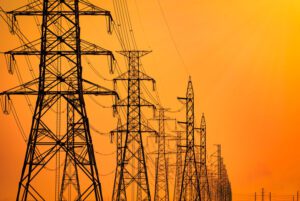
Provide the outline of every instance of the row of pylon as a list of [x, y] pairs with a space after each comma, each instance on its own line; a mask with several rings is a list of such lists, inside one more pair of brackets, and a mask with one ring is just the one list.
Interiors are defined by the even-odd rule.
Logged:
[[[140, 57], [147, 55], [149, 51], [130, 50], [119, 52], [127, 58], [128, 70], [113, 80], [116, 84], [120, 81], [127, 83], [127, 93], [123, 99], [117, 90], [110, 90], [83, 78], [81, 57], [88, 55], [104, 55], [114, 60], [112, 52], [86, 41], [81, 38], [79, 21], [81, 15], [99, 15], [106, 16], [109, 22], [112, 18], [110, 12], [96, 6], [84, 0], [44, 0], [31, 2], [27, 5], [6, 14], [12, 15], [9, 19], [11, 32], [17, 35], [24, 43], [21, 47], [5, 53], [9, 62], [9, 68], [12, 73], [16, 63], [15, 57], [19, 55], [32, 56], [38, 56], [40, 61], [39, 70], [39, 77], [1, 93], [4, 98], [5, 112], [11, 95], [36, 95], [37, 99], [33, 113], [32, 124], [27, 141], [27, 148], [18, 189], [16, 200], [92, 200], [103, 201], [103, 194], [94, 152], [94, 147], [91, 135], [88, 118], [85, 106], [84, 95], [111, 95], [117, 97], [113, 111], [117, 112], [124, 107], [126, 111], [126, 118], [119, 121], [116, 129], [111, 132], [117, 136], [117, 160], [112, 199], [114, 201], [134, 200], [139, 201], [151, 201], [151, 197], [145, 149], [143, 142], [144, 133], [153, 133], [158, 136], [154, 197], [154, 201], [171, 200], [166, 143], [166, 135], [164, 122], [166, 118], [164, 108], [159, 108], [159, 127], [158, 132], [149, 126], [143, 116], [143, 107], [157, 107], [142, 96], [141, 87], [143, 81], [156, 82], [149, 76], [140, 69], [141, 64]], [[226, 169], [219, 150], [217, 175], [208, 168], [206, 158], [206, 123], [203, 115], [200, 128], [195, 128], [194, 99], [194, 92], [191, 77], [188, 82], [186, 96], [179, 99], [185, 103], [186, 119], [177, 123], [183, 124], [185, 136], [178, 132], [177, 140], [176, 169], [174, 192], [173, 201], [231, 201], [231, 188]], [[18, 15], [33, 15], [42, 17], [41, 32], [41, 38], [25, 44], [23, 36], [15, 20]], [[195, 130], [200, 130], [200, 145], [195, 144]], [[63, 104], [67, 107], [67, 115], [63, 116], [61, 108]], [[52, 192], [48, 186], [49, 181], [54, 181], [55, 186]], [[51, 171], [55, 172], [55, 176], [50, 177]], [[56, 118], [55, 124], [51, 119]], [[53, 115], [53, 108], [57, 109]], [[62, 122], [66, 123], [64, 128]]]

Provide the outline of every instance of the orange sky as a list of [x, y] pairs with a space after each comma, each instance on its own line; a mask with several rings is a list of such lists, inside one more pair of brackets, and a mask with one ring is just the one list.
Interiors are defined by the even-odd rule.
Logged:
[[[300, 98], [299, 92], [300, 64], [300, 2], [296, 0], [193, 0], [184, 1], [158, 0], [143, 1], [129, 0], [128, 4], [138, 45], [141, 49], [152, 49], [152, 53], [144, 58], [143, 63], [147, 73], [156, 79], [158, 91], [163, 104], [174, 109], [181, 107], [176, 98], [185, 94], [188, 74], [192, 76], [195, 93], [197, 121], [199, 125], [202, 111], [206, 114], [209, 151], [213, 152], [211, 144], [221, 143], [224, 157], [232, 185], [234, 200], [240, 200], [239, 194], [252, 194], [264, 186], [266, 190], [279, 194], [291, 194], [300, 189], [300, 154], [299, 150]], [[0, 115], [1, 140], [0, 145], [0, 200], [14, 200], [25, 152], [25, 145], [12, 116]], [[94, 26], [97, 19], [85, 24], [82, 35], [90, 41], [112, 50], [120, 50], [115, 36], [106, 36], [103, 26]], [[112, 116], [110, 110], [99, 109], [99, 119], [90, 116], [92, 122], [99, 123], [98, 129], [104, 131], [111, 129], [116, 121]], [[0, 90], [2, 91], [18, 84], [16, 75], [10, 76], [7, 72], [3, 56], [0, 57]], [[0, 51], [6, 51], [18, 46], [18, 42], [10, 34], [4, 22], [0, 20], [1, 40]], [[15, 98], [21, 104], [16, 107], [22, 119], [22, 123], [28, 134], [31, 117], [29, 110], [24, 108], [25, 99]], [[115, 149], [107, 137], [100, 137], [93, 133], [96, 150], [105, 153]], [[111, 172], [115, 158], [97, 155], [98, 167], [101, 174]], [[27, 1], [12, 0], [8, 1], [0, 0], [0, 6], [8, 10], [21, 6]], [[112, 177], [101, 177], [105, 198], [109, 198], [112, 184]], [[100, 6], [112, 11], [112, 3], [105, 0], [103, 2], [91, 1]], [[23, 27], [29, 34], [28, 26], [34, 22], [28, 18], [22, 19]], [[172, 34], [170, 34], [159, 5], [159, 1]], [[101, 67], [100, 72], [106, 75], [108, 70]], [[97, 80], [107, 86], [112, 86], [109, 82]], [[88, 106], [88, 114], [95, 105]], [[37, 33], [33, 33], [31, 39], [38, 37]], [[101, 101], [106, 105], [110, 105], [109, 101]], [[180, 58], [174, 44], [173, 39], [180, 54]], [[82, 21], [87, 22], [86, 18]]]

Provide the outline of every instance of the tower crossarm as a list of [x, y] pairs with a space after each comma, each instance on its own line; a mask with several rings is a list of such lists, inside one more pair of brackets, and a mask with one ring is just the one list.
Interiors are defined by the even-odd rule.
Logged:
[[6, 91], [0, 92], [0, 96], [3, 95], [37, 95], [41, 94], [46, 95], [54, 95], [58, 94], [63, 95], [73, 95], [83, 93], [81, 94], [90, 95], [110, 95], [114, 96], [118, 99], [118, 94], [114, 91], [86, 80], [82, 80], [83, 82], [83, 89], [82, 91], [62, 90], [56, 91], [58, 90], [39, 91], [38, 88], [39, 79], [35, 79], [31, 81], [18, 86]]
[[[40, 43], [39, 39], [38, 39], [23, 45], [19, 47], [4, 53], [6, 55], [12, 55], [10, 56], [19, 55], [42, 55], [41, 51], [39, 49]], [[115, 60], [114, 56], [112, 52], [101, 47], [97, 45], [84, 40], [80, 40], [81, 46], [81, 55], [101, 55], [110, 56], [111, 60]], [[64, 36], [60, 36], [56, 35], [58, 36], [53, 37], [52, 43], [56, 43], [58, 39], [62, 41], [64, 45], [69, 46], [71, 50], [58, 50], [48, 51], [44, 53], [43, 54], [48, 55], [75, 55], [77, 54], [77, 50], [73, 47], [71, 47], [68, 44], [68, 40], [64, 40]]]
[[[110, 11], [108, 11], [97, 6], [93, 4], [88, 1], [82, 0], [78, 0], [78, 10], [74, 7], [69, 5], [72, 4], [72, 0], [65, 0], [60, 3], [60, 4], [65, 6], [65, 9], [61, 10], [57, 10], [57, 7], [56, 7], [53, 2], [50, 6], [54, 5], [52, 8], [46, 11], [42, 10], [43, 5], [43, 1], [41, 0], [37, 0], [30, 2], [30, 3], [19, 8], [11, 11], [5, 12], [9, 19], [5, 20], [11, 24], [9, 25], [11, 33], [15, 33], [15, 28], [19, 29], [18, 28], [18, 26], [16, 22], [17, 20], [17, 16], [41, 16], [45, 15], [50, 16], [63, 16], [67, 17], [72, 16], [76, 14], [78, 14], [78, 16], [105, 16], [107, 20], [107, 29], [108, 33], [112, 33], [111, 26], [113, 19]], [[57, 26], [61, 26], [59, 25], [54, 25]]]
[[[140, 102], [138, 102], [135, 104], [133, 104], [131, 103], [132, 106], [150, 107], [153, 107], [151, 108], [156, 109], [156, 106], [152, 103], [141, 97], [140, 98]], [[126, 99], [119, 100], [117, 103], [117, 104], [114, 105], [114, 107], [127, 107], [128, 103], [128, 98], [124, 98]]]
[[[130, 77], [131, 80], [149, 81], [151, 81], [153, 84], [154, 86], [155, 82], [154, 78], [151, 77], [144, 73], [140, 71], [138, 71], [138, 76], [136, 78], [132, 77]], [[128, 71], [124, 73], [115, 78], [114, 79], [115, 84], [118, 81], [126, 81], [130, 78], [128, 77], [130, 76]]]
[[[63, 44], [66, 48], [59, 50], [50, 50], [45, 53], [40, 51], [40, 39], [34, 40], [12, 50], [8, 51], [4, 53], [7, 58], [9, 68], [13, 69], [16, 61], [15, 56], [25, 55], [28, 56], [37, 56], [38, 58], [42, 55], [50, 56], [53, 61], [56, 59], [56, 56], [63, 56], [67, 58], [72, 63], [72, 56], [77, 56], [77, 48], [68, 45], [72, 43], [68, 37], [64, 35], [56, 35], [47, 41], [51, 41], [49, 46], [55, 46], [58, 42]], [[112, 52], [97, 45], [89, 42], [85, 40], [80, 40], [81, 48], [80, 54], [85, 56], [90, 55], [108, 56], [110, 63], [110, 70], [112, 73], [114, 61], [115, 63], [115, 58]], [[54, 66], [53, 62], [49, 62], [49, 66]]]
[[[32, 2], [17, 9], [7, 12], [7, 14], [11, 14], [13, 18], [14, 18], [19, 15], [34, 16], [43, 16], [43, 11], [40, 9], [43, 5], [43, 1], [39, 0], [36, 0]], [[79, 15], [98, 15], [107, 16], [109, 20], [112, 20], [111, 12], [101, 8], [87, 1], [81, 0], [79, 0]], [[65, 6], [69, 8], [69, 10], [58, 11], [56, 10], [50, 10], [45, 13], [48, 15], [74, 15], [75, 10], [74, 9], [69, 7], [68, 3], [72, 1], [68, 0], [65, 0]]]
[[[153, 133], [157, 134], [157, 131], [152, 128], [149, 126], [145, 124], [141, 124], [141, 131], [138, 132], [145, 133]], [[126, 127], [127, 129], [127, 125], [126, 124], [122, 124], [124, 125], [118, 127], [110, 132], [113, 136], [116, 133], [125, 133], [127, 132]]]

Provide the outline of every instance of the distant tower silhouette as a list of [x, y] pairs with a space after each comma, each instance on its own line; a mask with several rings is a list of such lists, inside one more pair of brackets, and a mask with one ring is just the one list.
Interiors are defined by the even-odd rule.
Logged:
[[182, 98], [177, 98], [185, 101], [186, 105], [186, 122], [180, 122], [186, 124], [186, 137], [185, 152], [185, 156], [181, 183], [182, 181], [180, 196], [179, 200], [190, 201], [201, 201], [200, 190], [200, 180], [198, 176], [197, 166], [196, 159], [195, 150], [194, 131], [195, 127], [194, 126], [194, 95], [192, 83], [191, 78], [189, 78], [187, 90], [186, 97]]
[[177, 135], [176, 138], [176, 172], [175, 179], [174, 194], [173, 201], [178, 201], [180, 197], [181, 187], [182, 181], [181, 183], [182, 178], [183, 160], [182, 161], [183, 155], [182, 139], [183, 141], [182, 134], [186, 132], [177, 130], [177, 122], [175, 125], [175, 130]]
[[[120, 165], [118, 182], [116, 182], [117, 188], [115, 185], [116, 193], [116, 200], [121, 201], [126, 200], [149, 201], [151, 200], [149, 184], [142, 135], [143, 133], [156, 132], [152, 129], [148, 127], [145, 121], [142, 117], [142, 107], [154, 107], [154, 105], [142, 97], [141, 88], [141, 81], [151, 81], [154, 85], [154, 80], [140, 70], [140, 58], [150, 52], [148, 51], [121, 51], [120, 53], [127, 58], [129, 70], [113, 80], [118, 81], [127, 81], [127, 97], [116, 104], [116, 107], [126, 107], [127, 110], [126, 115], [126, 123], [112, 132], [121, 132], [125, 133], [124, 148], [122, 152], [122, 161]], [[129, 196], [130, 190], [135, 193], [135, 197]]]
[[166, 145], [165, 141], [166, 136], [165, 129], [165, 121], [167, 120], [165, 116], [165, 109], [160, 107], [159, 112], [159, 119], [158, 117], [159, 124], [158, 145], [158, 149], [156, 166], [155, 185], [154, 201], [169, 201], [169, 195], [168, 176], [168, 165], [166, 155]]
[[201, 118], [200, 133], [200, 170], [199, 168], [200, 175], [200, 181], [201, 199], [203, 201], [211, 201], [211, 197], [208, 179], [207, 166], [206, 159], [207, 155], [206, 142], [206, 123], [204, 114], [203, 113]]
[[218, 201], [222, 201], [223, 200], [222, 198], [223, 194], [222, 183], [223, 178], [222, 171], [222, 162], [221, 145], [219, 144], [215, 145], [217, 146], [217, 176], [218, 174], [217, 181], [217, 199]]

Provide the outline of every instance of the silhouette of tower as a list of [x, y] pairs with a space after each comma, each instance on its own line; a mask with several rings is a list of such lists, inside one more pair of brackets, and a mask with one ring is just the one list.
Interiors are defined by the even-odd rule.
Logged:
[[[116, 184], [115, 189], [117, 188], [117, 192], [116, 199], [117, 201], [130, 199], [131, 201], [135, 199], [139, 201], [145, 200], [149, 201], [151, 200], [149, 184], [148, 180], [147, 169], [144, 152], [142, 133], [156, 132], [148, 126], [142, 115], [142, 107], [154, 107], [154, 105], [142, 97], [141, 88], [141, 81], [150, 81], [154, 83], [154, 79], [150, 77], [141, 71], [140, 70], [140, 58], [150, 52], [148, 51], [124, 51], [118, 52], [127, 58], [129, 70], [113, 80], [116, 81], [127, 81], [127, 97], [119, 101], [116, 105], [116, 107], [126, 107], [127, 111], [126, 114], [126, 123], [111, 132], [121, 132], [125, 134], [124, 148], [122, 154], [122, 161], [120, 165], [120, 173], [115, 173], [120, 175]], [[131, 197], [130, 194], [130, 189], [131, 191]]]
[[182, 140], [182, 133], [184, 133], [186, 132], [182, 131], [177, 130], [177, 124], [175, 124], [176, 140], [176, 172], [175, 179], [174, 194], [173, 201], [178, 201], [180, 197], [181, 188], [182, 170], [183, 165], [182, 158], [183, 153]]
[[194, 95], [192, 83], [191, 78], [189, 78], [186, 95], [186, 97], [182, 98], [177, 98], [180, 100], [184, 100], [186, 105], [186, 122], [178, 122], [186, 125], [186, 137], [184, 166], [183, 166], [181, 190], [179, 200], [192, 201], [197, 200], [201, 200], [200, 191], [200, 181], [198, 176], [196, 158], [195, 150], [194, 133]]
[[[41, 33], [41, 38], [5, 53], [13, 60], [18, 55], [34, 55], [39, 57], [39, 77], [0, 94], [5, 96], [16, 95], [37, 95], [36, 105], [33, 114], [32, 124], [27, 143], [27, 148], [18, 189], [16, 200], [65, 200], [68, 193], [72, 192], [72, 199], [81, 200], [92, 200], [103, 201], [102, 192], [95, 158], [94, 151], [84, 99], [84, 94], [95, 95], [116, 95], [115, 92], [82, 78], [83, 69], [81, 59], [82, 55], [107, 55], [112, 61], [113, 57], [111, 52], [80, 38], [80, 15], [102, 15], [108, 17], [109, 23], [111, 19], [111, 13], [83, 0], [44, 0], [42, 1], [33, 1], [27, 5], [7, 13], [12, 15], [12, 24], [18, 15], [42, 16]], [[67, 107], [67, 115], [62, 119], [61, 112], [61, 107]], [[59, 168], [64, 165], [63, 172]], [[51, 186], [50, 181], [56, 184]], [[47, 183], [47, 189], [43, 184]], [[50, 173], [55, 172], [54, 176]]]
[[[120, 175], [121, 169], [123, 148], [124, 148], [123, 142], [123, 138], [122, 134], [123, 134], [121, 130], [117, 130], [115, 133], [116, 133], [116, 143], [117, 147], [116, 156], [116, 168], [114, 182], [113, 190], [112, 201], [116, 201], [117, 199], [117, 197], [118, 183], [120, 179]], [[121, 128], [122, 124], [121, 125], [121, 120], [119, 117], [118, 121], [117, 128]], [[123, 179], [121, 185], [123, 189], [124, 187], [124, 179]], [[114, 134], [114, 132], [113, 130], [112, 134]]]
[[217, 146], [217, 176], [218, 174], [217, 181], [217, 199], [218, 201], [222, 201], [223, 199], [223, 194], [222, 183], [223, 177], [222, 170], [223, 172], [222, 168], [223, 169], [222, 165], [223, 161], [222, 163], [221, 145], [219, 144], [215, 145]]
[[157, 158], [156, 165], [155, 186], [155, 188], [154, 201], [169, 201], [169, 196], [168, 177], [168, 163], [166, 155], [166, 145], [165, 141], [166, 137], [165, 128], [165, 121], [167, 120], [165, 116], [165, 109], [160, 107], [159, 111], [159, 115], [158, 119], [159, 123], [158, 146]]
[[204, 114], [203, 113], [201, 118], [200, 133], [200, 166], [199, 170], [200, 174], [199, 173], [200, 181], [201, 199], [203, 201], [211, 201], [211, 196], [209, 186], [207, 169], [206, 156], [207, 158], [206, 139], [206, 123]]

